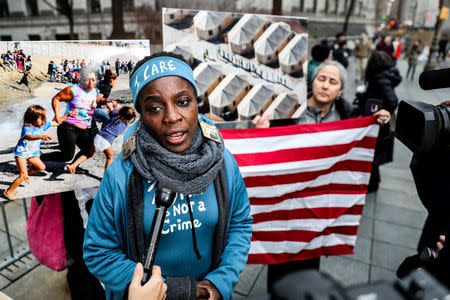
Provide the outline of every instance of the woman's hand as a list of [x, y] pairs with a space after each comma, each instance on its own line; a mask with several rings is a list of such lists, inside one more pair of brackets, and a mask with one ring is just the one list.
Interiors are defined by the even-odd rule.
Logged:
[[47, 134], [42, 135], [40, 136], [44, 143], [53, 139], [53, 137]]
[[220, 293], [214, 285], [208, 280], [203, 280], [197, 283], [197, 300], [209, 299], [212, 300], [218, 300], [222, 299], [222, 297]]
[[141, 283], [143, 276], [144, 272], [143, 267], [141, 263], [137, 263], [130, 286], [129, 287], [128, 300], [160, 300], [166, 298], [166, 294], [167, 286], [162, 280], [161, 274], [161, 270], [159, 266], [153, 266], [152, 275], [147, 283], [142, 286]]
[[382, 125], [386, 124], [390, 121], [391, 117], [391, 116], [390, 112], [384, 109], [382, 109], [373, 114], [373, 115], [377, 117], [376, 121], [377, 121], [378, 124]]
[[261, 115], [257, 115], [252, 121], [252, 122], [256, 129], [257, 128], [266, 128], [270, 127], [270, 122], [268, 118], [268, 112], [267, 114], [266, 112]]
[[445, 243], [445, 239], [446, 239], [445, 235], [440, 235], [439, 239], [441, 240], [438, 242], [437, 243], [437, 250], [440, 251], [443, 249]]

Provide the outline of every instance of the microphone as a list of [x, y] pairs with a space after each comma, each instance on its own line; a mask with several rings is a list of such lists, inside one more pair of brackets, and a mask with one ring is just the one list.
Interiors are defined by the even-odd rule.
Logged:
[[158, 245], [163, 227], [166, 213], [167, 209], [173, 204], [176, 194], [174, 191], [175, 189], [173, 184], [169, 182], [159, 182], [156, 192], [155, 197], [155, 202], [156, 206], [151, 227], [150, 232], [149, 243], [149, 247], [147, 252], [146, 259], [144, 265], [144, 271], [143, 278], [140, 285], [144, 285], [150, 279]]
[[435, 89], [446, 88], [450, 87], [450, 68], [443, 68], [445, 69], [431, 70], [425, 71], [421, 73], [419, 79], [419, 83], [420, 87], [424, 90], [430, 90]]

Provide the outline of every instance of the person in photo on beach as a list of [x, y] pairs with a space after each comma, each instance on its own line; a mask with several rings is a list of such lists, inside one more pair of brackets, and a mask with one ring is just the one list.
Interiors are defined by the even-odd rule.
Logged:
[[23, 73], [23, 76], [20, 81], [17, 81], [18, 86], [19, 85], [24, 84], [28, 89], [30, 94], [32, 92], [31, 87], [31, 85], [28, 80], [28, 77], [33, 77], [33, 76], [30, 70], [31, 68], [32, 67], [27, 67], [25, 70], [19, 69], [16, 70], [20, 73]]
[[[15, 161], [20, 173], [18, 177], [13, 182], [8, 189], [4, 191], [3, 195], [10, 200], [15, 200], [19, 198], [14, 194], [14, 190], [24, 181], [30, 183], [28, 176], [30, 175], [44, 170], [45, 166], [39, 157], [40, 153], [40, 148], [41, 142], [46, 142], [54, 138], [44, 132], [53, 125], [58, 125], [46, 120], [46, 113], [45, 109], [38, 105], [33, 105], [28, 107], [23, 117], [23, 125], [20, 138], [14, 150]], [[65, 118], [77, 112], [71, 112], [63, 117]], [[31, 169], [28, 169], [27, 163], [31, 164]]]
[[[136, 118], [136, 111], [131, 107], [126, 106], [122, 107], [114, 101], [109, 101], [106, 106], [110, 111], [110, 119], [105, 123], [103, 123], [103, 127], [95, 137], [93, 146], [95, 150], [104, 153], [106, 158], [105, 169], [112, 163], [114, 154], [112, 145], [117, 136], [124, 132], [128, 125], [134, 122]], [[81, 155], [71, 164], [66, 165], [66, 169], [72, 174], [75, 174], [77, 167], [89, 158], [85, 155]]]
[[[92, 148], [94, 137], [98, 132], [98, 128], [92, 125], [92, 116], [97, 105], [98, 101], [102, 101], [103, 97], [96, 88], [97, 80], [95, 72], [95, 66], [91, 65], [82, 69], [80, 77], [80, 83], [75, 85], [69, 85], [54, 96], [52, 100], [52, 107], [55, 114], [54, 120], [59, 124], [57, 132], [59, 151], [44, 153], [41, 157], [42, 161], [65, 162], [71, 161], [74, 157], [77, 145], [80, 150], [76, 155], [75, 160], [82, 155], [89, 157], [93, 156]], [[61, 119], [61, 103], [66, 103], [66, 111], [78, 111], [75, 115], [71, 116], [66, 119]]]

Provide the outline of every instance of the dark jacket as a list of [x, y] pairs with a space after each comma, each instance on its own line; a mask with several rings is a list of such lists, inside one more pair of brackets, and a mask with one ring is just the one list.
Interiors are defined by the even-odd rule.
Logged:
[[392, 114], [398, 105], [398, 99], [395, 93], [395, 87], [399, 85], [402, 79], [398, 69], [394, 67], [383, 71], [370, 77], [367, 83], [366, 99], [372, 98], [379, 99], [383, 100], [383, 108], [387, 110]]
[[[398, 99], [395, 93], [395, 87], [398, 86], [402, 79], [397, 68], [393, 67], [374, 75], [369, 78], [365, 99], [373, 98], [383, 100], [382, 108], [388, 110], [394, 119], [395, 117], [394, 112], [398, 104]], [[389, 124], [380, 127], [379, 135], [377, 140], [374, 163], [379, 165], [393, 161], [393, 155], [394, 135], [391, 133]]]

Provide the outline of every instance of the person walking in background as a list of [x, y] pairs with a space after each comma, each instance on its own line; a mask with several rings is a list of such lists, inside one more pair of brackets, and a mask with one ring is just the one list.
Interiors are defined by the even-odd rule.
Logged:
[[396, 36], [394, 39], [393, 44], [392, 42], [394, 51], [393, 53], [394, 61], [396, 63], [400, 56], [402, 51], [402, 44], [399, 36]]
[[[382, 101], [377, 104], [374, 101], [374, 106], [373, 110], [383, 109], [389, 111], [391, 116], [395, 121], [395, 114], [394, 112], [398, 105], [398, 99], [395, 92], [395, 87], [399, 85], [402, 79], [398, 69], [395, 66], [394, 60], [390, 55], [383, 51], [374, 51], [369, 59], [366, 70], [365, 77], [367, 85], [367, 90], [365, 96], [365, 101], [370, 101], [370, 99], [377, 99]], [[372, 165], [371, 176], [369, 181], [368, 190], [370, 192], [377, 191], [380, 180], [379, 166], [393, 160], [394, 135], [390, 131], [390, 126], [381, 126], [376, 144], [374, 160]], [[374, 112], [371, 110], [367, 110], [362, 113], [366, 115], [370, 115]], [[365, 103], [361, 103], [360, 107], [369, 107]]]
[[355, 82], [363, 82], [364, 80], [364, 74], [367, 64], [368, 59], [371, 53], [371, 49], [372, 45], [371, 44], [368, 40], [367, 35], [363, 33], [362, 35], [361, 33], [361, 39], [356, 44], [354, 49], [354, 53], [356, 57], [356, 75]]
[[414, 78], [417, 62], [418, 64], [418, 59], [423, 49], [420, 40], [415, 40], [413, 44], [410, 48], [407, 55], [408, 63], [408, 67], [407, 72], [405, 77], [408, 78], [408, 75], [411, 74], [410, 79], [413, 80]]
[[336, 39], [332, 46], [333, 61], [334, 60], [338, 62], [347, 69], [348, 63], [347, 42], [345, 35], [343, 33], [339, 33], [337, 34], [336, 35]]
[[312, 91], [312, 81], [316, 68], [322, 63], [330, 60], [331, 58], [331, 52], [330, 48], [326, 45], [319, 44], [314, 46], [311, 50], [311, 54], [312, 58], [313, 59], [308, 62], [307, 85], [307, 91], [308, 93]]
[[121, 66], [119, 58], [117, 58], [115, 62], [115, 66], [116, 74], [118, 77], [120, 73], [120, 68]]
[[448, 39], [447, 35], [445, 35], [440, 39], [439, 44], [439, 49], [438, 56], [437, 60], [442, 59], [440, 60], [445, 61], [447, 53], [447, 49]]
[[380, 51], [384, 51], [390, 55], [392, 57], [394, 57], [394, 48], [392, 42], [392, 37], [391, 35], [386, 35], [378, 44], [377, 43], [376, 50]]

